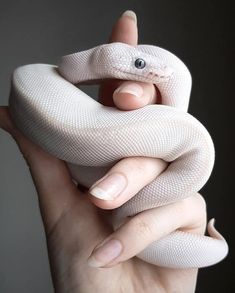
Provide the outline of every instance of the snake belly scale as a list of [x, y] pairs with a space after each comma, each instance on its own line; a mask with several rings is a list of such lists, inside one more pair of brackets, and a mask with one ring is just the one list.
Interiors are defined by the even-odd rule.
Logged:
[[[126, 218], [148, 209], [172, 203], [193, 195], [202, 188], [210, 176], [214, 163], [214, 147], [211, 137], [203, 125], [187, 112], [191, 88], [191, 74], [183, 62], [173, 54], [166, 50], [152, 45], [139, 45], [135, 47], [118, 42], [98, 46], [88, 50], [61, 57], [60, 61], [58, 66], [45, 64], [32, 64], [19, 67], [13, 73], [11, 93], [9, 102], [11, 115], [17, 126], [25, 135], [48, 152], [67, 162], [73, 178], [86, 187], [90, 187], [94, 182], [102, 177], [112, 166], [122, 158], [134, 156], [141, 156], [161, 158], [169, 163], [168, 167], [160, 176], [145, 187], [129, 201], [113, 212], [113, 225], [116, 230]], [[154, 242], [136, 256], [143, 260], [159, 266], [174, 268], [195, 268], [212, 265], [222, 260], [228, 254], [228, 246], [225, 240], [210, 221], [208, 225], [209, 236], [198, 235], [181, 231], [176, 231]], [[77, 85], [91, 81], [95, 82], [106, 78], [113, 78], [148, 82], [156, 85], [161, 93], [162, 104], [149, 105], [137, 110], [129, 111], [121, 111], [115, 108], [103, 106], [83, 92]]]

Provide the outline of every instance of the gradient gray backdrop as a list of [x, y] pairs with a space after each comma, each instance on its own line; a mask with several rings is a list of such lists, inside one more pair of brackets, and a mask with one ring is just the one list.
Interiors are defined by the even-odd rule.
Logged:
[[[234, 115], [232, 91], [234, 67], [232, 52], [232, 16], [234, 12], [228, 1], [171, 1], [167, 0], [151, 1], [48, 1], [0, 1], [0, 104], [7, 105], [11, 73], [17, 66], [32, 63], [45, 63], [56, 64], [59, 56], [92, 47], [106, 42], [113, 23], [124, 10], [133, 9], [138, 15], [140, 43], [154, 44], [165, 48], [175, 53], [188, 65], [193, 77], [193, 86], [189, 112], [201, 121], [211, 133], [216, 149], [216, 161], [213, 173], [209, 181], [202, 191], [208, 203], [208, 218], [215, 217], [217, 227], [228, 240], [230, 247], [230, 253], [227, 259], [216, 266], [200, 270], [197, 292], [235, 292], [234, 276], [232, 263], [234, 240], [234, 201], [232, 165], [234, 141], [230, 140]], [[53, 292], [47, 256], [44, 232], [38, 208], [37, 196], [27, 167], [13, 140], [4, 132], [0, 130], [0, 293], [22, 292], [45, 293]]]

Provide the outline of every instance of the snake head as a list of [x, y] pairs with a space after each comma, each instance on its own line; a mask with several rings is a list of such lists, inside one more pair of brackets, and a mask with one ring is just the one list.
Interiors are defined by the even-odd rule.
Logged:
[[134, 80], [152, 83], [157, 84], [161, 82], [164, 82], [169, 80], [173, 74], [173, 70], [161, 60], [155, 56], [145, 53], [141, 51], [136, 47], [131, 46], [127, 44], [117, 42], [117, 43], [106, 44], [100, 47], [97, 55], [96, 56], [96, 60], [99, 64], [98, 68], [99, 68], [105, 72], [108, 72], [109, 76], [122, 79]]

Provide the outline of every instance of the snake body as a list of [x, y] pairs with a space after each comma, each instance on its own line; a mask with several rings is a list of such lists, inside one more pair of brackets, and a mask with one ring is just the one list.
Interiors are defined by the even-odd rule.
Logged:
[[[21, 131], [29, 138], [48, 152], [67, 162], [73, 178], [86, 187], [90, 187], [94, 182], [102, 177], [112, 166], [122, 158], [134, 156], [141, 156], [161, 158], [169, 163], [168, 167], [160, 176], [145, 187], [129, 201], [113, 212], [113, 223], [114, 229], [118, 228], [128, 216], [133, 216], [141, 211], [172, 203], [192, 195], [199, 191], [207, 181], [211, 173], [214, 162], [214, 147], [211, 137], [203, 125], [187, 112], [191, 88], [191, 74], [183, 62], [173, 54], [166, 50], [153, 45], [139, 45], [135, 47], [120, 43], [113, 43], [98, 46], [88, 50], [64, 56], [60, 59], [59, 66], [44, 64], [34, 64], [22, 66], [16, 69], [13, 74], [10, 101], [10, 110], [14, 121]], [[214, 227], [210, 221], [208, 227], [209, 236], [198, 235], [177, 230], [169, 235], [154, 242], [136, 256], [158, 266], [174, 268], [191, 268], [208, 266], [219, 262], [227, 255], [228, 246], [225, 240]], [[161, 93], [162, 105], [149, 105], [137, 110], [129, 111], [121, 111], [115, 108], [103, 106], [79, 89], [75, 84], [83, 83], [100, 80], [105, 78], [114, 78], [147, 82], [155, 84]]]

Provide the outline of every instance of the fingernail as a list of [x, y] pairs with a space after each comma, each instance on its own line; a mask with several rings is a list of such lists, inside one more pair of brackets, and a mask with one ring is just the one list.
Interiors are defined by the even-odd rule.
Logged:
[[89, 266], [94, 267], [100, 267], [105, 265], [109, 263], [119, 256], [121, 253], [123, 248], [121, 242], [117, 240], [113, 239], [105, 243], [101, 246], [93, 251], [91, 255], [88, 259], [87, 261]]
[[125, 188], [127, 185], [127, 180], [125, 176], [119, 173], [113, 173], [104, 178], [102, 181], [98, 182], [98, 184], [95, 184], [90, 188], [89, 193], [98, 198], [104, 200], [112, 200], [116, 198]]
[[114, 92], [114, 94], [120, 93], [124, 93], [131, 94], [139, 98], [142, 97], [143, 93], [143, 87], [136, 83], [132, 83], [126, 84], [126, 83], [117, 88]]
[[134, 11], [130, 10], [126, 10], [122, 15], [122, 16], [126, 16], [132, 18], [130, 19], [134, 20], [135, 23], [137, 23], [137, 17]]

